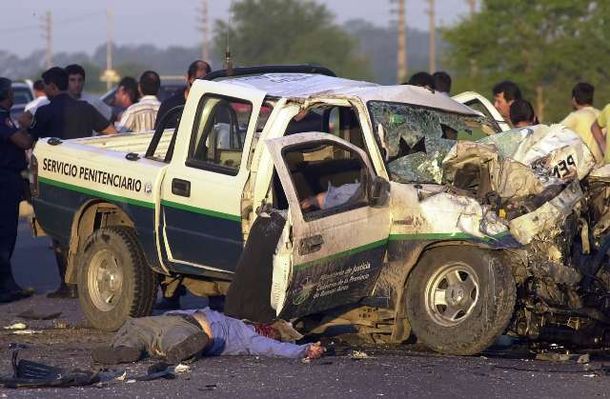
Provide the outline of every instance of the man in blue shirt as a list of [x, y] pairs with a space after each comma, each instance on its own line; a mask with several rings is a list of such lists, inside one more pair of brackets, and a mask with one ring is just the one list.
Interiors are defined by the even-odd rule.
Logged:
[[21, 172], [26, 169], [25, 150], [32, 147], [32, 139], [25, 129], [18, 129], [13, 123], [10, 117], [10, 109], [13, 104], [13, 93], [10, 80], [0, 77], [0, 302], [9, 302], [27, 296], [14, 280], [10, 261], [14, 250], [17, 234], [19, 210], [19, 204], [23, 196], [24, 181]]
[[[163, 358], [172, 364], [199, 355], [207, 356], [230, 355], [256, 355], [276, 357], [316, 359], [322, 356], [324, 349], [319, 343], [300, 345], [287, 342], [281, 342], [257, 332], [254, 326], [212, 310], [206, 307], [202, 309], [182, 310], [168, 312], [163, 315], [132, 319], [128, 320], [116, 334], [110, 345], [96, 348], [91, 355], [96, 362], [107, 364], [123, 363], [138, 361], [146, 352], [149, 356]], [[268, 336], [271, 329], [264, 329]]]

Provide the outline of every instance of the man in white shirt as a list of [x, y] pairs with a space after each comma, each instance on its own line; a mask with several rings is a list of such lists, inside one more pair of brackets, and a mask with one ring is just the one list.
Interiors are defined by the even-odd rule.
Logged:
[[140, 76], [139, 83], [139, 90], [141, 94], [140, 100], [126, 109], [123, 114], [117, 128], [118, 132], [133, 132], [138, 133], [148, 131], [154, 129], [155, 121], [160, 105], [160, 101], [156, 97], [160, 87], [160, 77], [155, 71], [146, 71]]
[[68, 84], [68, 92], [73, 98], [87, 102], [97, 109], [99, 113], [103, 115], [106, 119], [110, 120], [112, 113], [111, 108], [103, 102], [99, 96], [98, 96], [83, 92], [85, 81], [85, 71], [83, 67], [77, 64], [70, 64], [65, 69], [68, 74], [69, 79]]
[[44, 88], [44, 84], [42, 80], [36, 80], [33, 85], [33, 89], [35, 97], [35, 99], [29, 102], [24, 108], [24, 112], [29, 112], [33, 116], [38, 108], [49, 103], [49, 101], [45, 93]]

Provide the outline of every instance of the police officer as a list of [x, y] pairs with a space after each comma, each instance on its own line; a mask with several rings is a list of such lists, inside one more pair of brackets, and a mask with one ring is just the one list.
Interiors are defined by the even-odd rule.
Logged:
[[10, 119], [10, 109], [13, 104], [13, 92], [10, 80], [0, 76], [0, 302], [10, 302], [28, 295], [17, 285], [13, 277], [10, 260], [14, 250], [17, 234], [19, 211], [19, 204], [23, 196], [24, 183], [21, 173], [26, 167], [25, 150], [32, 147], [32, 139], [25, 129], [18, 129]]

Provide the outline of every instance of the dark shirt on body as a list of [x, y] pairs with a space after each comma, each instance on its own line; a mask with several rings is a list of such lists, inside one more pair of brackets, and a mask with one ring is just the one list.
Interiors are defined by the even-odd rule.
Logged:
[[[155, 130], [159, 125], [164, 116], [168, 111], [177, 106], [184, 106], [186, 101], [184, 91], [180, 91], [172, 96], [164, 100], [161, 104], [156, 116], [155, 125]], [[178, 125], [178, 121], [182, 113], [181, 110], [170, 117], [165, 125], [165, 128], [174, 128]]]
[[91, 136], [92, 131], [101, 132], [109, 126], [109, 121], [102, 115], [90, 104], [84, 101], [80, 101], [73, 98], [66, 93], [62, 93], [50, 99], [50, 103], [37, 109], [34, 121], [30, 129], [32, 136], [36, 139], [43, 137], [57, 137], [63, 139], [71, 139]]
[[25, 151], [16, 146], [11, 140], [10, 137], [18, 131], [10, 117], [10, 111], [0, 107], [0, 172], [6, 172], [8, 171], [18, 173], [25, 169], [27, 164], [26, 165]]

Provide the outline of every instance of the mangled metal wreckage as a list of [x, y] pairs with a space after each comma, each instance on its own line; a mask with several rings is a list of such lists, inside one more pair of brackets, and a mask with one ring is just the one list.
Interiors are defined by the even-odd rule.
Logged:
[[[427, 334], [437, 326], [443, 326], [446, 333], [466, 334], [471, 327], [463, 323], [482, 296], [495, 295], [496, 301], [483, 300], [483, 305], [492, 304], [487, 322], [497, 324], [498, 332], [508, 324], [508, 333], [525, 338], [592, 346], [608, 345], [607, 327], [610, 322], [610, 273], [608, 253], [610, 246], [608, 200], [610, 193], [610, 166], [597, 169], [590, 151], [576, 134], [560, 125], [546, 126], [542, 125], [490, 135], [477, 141], [448, 141], [437, 135], [423, 134], [416, 127], [384, 124], [398, 127], [393, 131], [381, 130], [392, 181], [416, 184], [421, 220], [408, 220], [404, 222], [429, 235], [451, 232], [456, 240], [469, 239], [484, 248], [497, 249], [494, 259], [484, 259], [483, 263], [497, 261], [510, 266], [511, 275], [502, 275], [502, 268], [489, 268], [487, 275], [471, 269], [473, 262], [453, 262], [427, 273], [423, 267], [416, 268], [406, 287], [406, 316], [420, 340], [436, 350], [452, 353], [474, 353], [473, 346], [461, 347], [451, 338], [451, 347], [442, 343], [442, 333]], [[425, 144], [425, 152], [416, 151], [398, 158], [400, 141], [408, 142], [411, 148], [419, 142]], [[444, 124], [460, 124], [462, 119], [444, 120]], [[425, 281], [424, 295], [415, 292], [423, 286], [417, 282]]]

